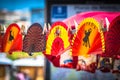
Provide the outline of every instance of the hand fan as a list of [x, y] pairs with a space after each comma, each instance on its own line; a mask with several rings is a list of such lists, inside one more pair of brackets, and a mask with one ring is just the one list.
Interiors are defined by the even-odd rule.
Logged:
[[19, 26], [16, 24], [14, 23], [9, 25], [3, 38], [3, 52], [7, 52], [12, 53], [14, 51], [21, 51], [22, 49], [22, 34], [21, 34]]
[[23, 51], [29, 53], [27, 54], [32, 55], [33, 52], [39, 52], [44, 50], [45, 48], [45, 37], [42, 33], [42, 29], [43, 30], [40, 24], [36, 23], [35, 23], [33, 24], [29, 27], [29, 28], [27, 32], [27, 36], [26, 34], [23, 41]]

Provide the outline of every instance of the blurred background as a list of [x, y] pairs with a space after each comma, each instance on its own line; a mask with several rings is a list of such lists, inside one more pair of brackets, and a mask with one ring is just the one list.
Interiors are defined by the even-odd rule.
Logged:
[[[40, 23], [43, 27], [43, 25], [45, 21], [45, 1], [43, 0], [1, 0], [0, 3], [0, 25], [2, 26], [1, 29], [1, 33], [4, 34], [5, 30], [11, 23], [16, 23], [21, 27], [23, 25], [24, 25], [26, 29], [25, 31], [27, 32], [28, 27], [32, 24], [38, 22], [36, 23]], [[14, 54], [19, 54], [17, 55], [13, 55], [11, 56], [6, 53], [0, 53], [0, 80], [18, 80], [14, 77], [19, 76], [22, 78], [19, 80], [24, 80], [23, 77], [23, 75], [27, 75], [25, 76], [29, 78], [25, 80], [44, 80], [44, 59], [42, 53], [35, 53], [37, 54], [31, 57], [26, 53], [18, 52]], [[5, 28], [3, 28], [4, 26]]]
[[[120, 11], [120, 2], [115, 0], [1, 0], [0, 3], [0, 25], [2, 26], [1, 29], [1, 33], [4, 34], [5, 30], [9, 24], [14, 23], [15, 23], [19, 24], [20, 28], [23, 24], [26, 28], [26, 33], [29, 26], [34, 23], [40, 23], [42, 26], [43, 28], [44, 23], [49, 23], [51, 24], [59, 20], [61, 21], [78, 13], [89, 11]], [[32, 57], [31, 57], [25, 53], [21, 52], [18, 53], [18, 55], [16, 55], [10, 56], [5, 53], [0, 53], [0, 80], [17, 80], [13, 77], [17, 75], [18, 75], [22, 77], [22, 74], [27, 75], [28, 79], [25, 80], [102, 80], [96, 78], [95, 74], [90, 73], [82, 71], [76, 72], [76, 70], [66, 69], [58, 68], [54, 67], [46, 58], [45, 59], [41, 52], [37, 53]], [[98, 75], [106, 75], [107, 77], [107, 79], [102, 79], [105, 80], [115, 80], [113, 76], [111, 73], [107, 74], [102, 74], [102, 73]], [[87, 77], [85, 76], [87, 73]]]

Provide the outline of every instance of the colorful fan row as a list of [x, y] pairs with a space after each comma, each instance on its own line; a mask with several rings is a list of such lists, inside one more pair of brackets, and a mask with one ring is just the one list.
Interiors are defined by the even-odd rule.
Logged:
[[5, 52], [11, 54], [13, 53], [11, 52], [18, 51], [23, 51], [29, 53], [29, 55], [32, 55], [33, 52], [39, 52], [45, 50], [45, 37], [42, 33], [43, 30], [40, 24], [36, 23], [32, 24], [29, 28], [27, 33], [24, 37], [23, 39], [22, 35], [21, 30], [19, 26], [17, 24], [13, 23], [14, 24], [10, 24], [7, 29], [5, 34], [4, 35], [0, 35], [0, 41], [1, 39], [0, 43], [1, 45], [0, 50], [1, 52]]
[[[34, 52], [38, 52], [42, 51], [43, 53], [49, 61], [53, 63], [54, 66], [59, 67], [69, 68], [79, 70], [83, 70], [91, 72], [95, 72], [96, 68], [101, 69], [101, 71], [108, 72], [110, 71], [112, 67], [115, 68], [112, 65], [115, 60], [116, 59], [120, 60], [120, 32], [119, 34], [120, 28], [120, 12], [116, 13], [104, 12], [85, 12], [87, 13], [82, 13], [74, 16], [65, 20], [62, 22], [60, 21], [53, 23], [51, 27], [50, 28], [50, 24], [47, 28], [46, 23], [43, 29], [42, 28], [40, 24], [36, 23], [32, 24], [29, 28], [26, 35], [25, 35], [23, 39], [21, 32], [22, 32], [17, 24], [14, 23], [8, 26], [6, 33], [2, 36], [0, 36], [0, 45], [1, 43], [0, 50], [2, 52], [6, 52], [12, 54], [13, 51], [22, 51], [27, 52], [30, 56]], [[120, 70], [119, 65], [120, 67], [120, 63], [116, 69]], [[79, 24], [76, 23], [79, 22]]]
[[[76, 21], [72, 21], [75, 22], [75, 26], [71, 26], [69, 22], [70, 20], [70, 19], [63, 21], [66, 23], [60, 22], [55, 22], [52, 26], [47, 36], [46, 45], [46, 49], [44, 53], [48, 60], [52, 62], [54, 66], [58, 67], [73, 68], [79, 70], [83, 70], [91, 72], [95, 72], [95, 70], [99, 68], [100, 70], [104, 72], [108, 72], [112, 69], [113, 65], [113, 60], [118, 58], [120, 55], [119, 51], [120, 47], [119, 40], [120, 42], [119, 36], [120, 26], [119, 22], [120, 18], [120, 12], [118, 16], [118, 14], [115, 16], [112, 15], [112, 17], [110, 23], [107, 22], [109, 20], [105, 17], [105, 13], [102, 17], [103, 18], [104, 16], [105, 20], [100, 20], [94, 16], [95, 17], [86, 17], [82, 20], [80, 22], [80, 24], [76, 25]], [[108, 17], [108, 18], [110, 17], [111, 13]], [[66, 25], [67, 23], [68, 21], [68, 26]], [[74, 20], [74, 17], [71, 18]], [[108, 12], [106, 15], [107, 16]], [[98, 13], [97, 16], [98, 18]], [[100, 18], [100, 13], [99, 16]], [[81, 18], [81, 16], [79, 17]], [[106, 23], [104, 22], [106, 21]], [[78, 16], [77, 17], [78, 19]]]

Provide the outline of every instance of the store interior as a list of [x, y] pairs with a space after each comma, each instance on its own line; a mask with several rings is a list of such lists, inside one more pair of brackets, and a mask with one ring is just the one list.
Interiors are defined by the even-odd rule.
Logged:
[[[74, 0], [1, 0], [0, 5], [0, 80], [120, 80], [120, 46], [119, 42], [120, 40], [119, 35], [120, 37], [119, 31], [120, 31], [119, 27], [120, 15], [120, 1], [111, 0], [107, 1], [103, 0]], [[88, 60], [87, 68], [86, 66], [81, 68], [81, 65], [77, 65], [80, 63], [79, 59], [85, 59], [86, 63]], [[105, 64], [101, 62], [105, 58], [111, 64], [105, 63]], [[114, 42], [110, 42], [113, 43], [116, 41], [115, 45], [109, 43], [114, 37]], [[85, 42], [83, 44], [78, 42], [81, 41]], [[102, 63], [104, 66], [101, 68]], [[100, 29], [99, 26], [103, 26]], [[117, 26], [114, 28], [111, 26]], [[114, 47], [108, 47], [112, 45]], [[89, 53], [93, 53], [90, 56]], [[94, 44], [95, 40], [97, 42]], [[116, 21], [117, 23], [113, 23]], [[111, 39], [111, 35], [113, 36]]]

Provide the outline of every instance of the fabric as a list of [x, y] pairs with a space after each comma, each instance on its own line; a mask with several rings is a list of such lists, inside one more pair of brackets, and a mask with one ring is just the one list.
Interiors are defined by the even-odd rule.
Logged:
[[110, 23], [115, 17], [116, 17], [120, 15], [120, 12], [115, 12], [101, 11], [87, 11], [89, 12], [84, 12], [76, 14], [62, 21], [67, 24], [68, 24], [69, 22], [70, 26], [74, 26], [75, 24], [74, 23], [74, 19], [77, 23], [81, 23], [81, 21], [85, 18], [91, 17], [94, 18], [99, 22], [102, 20], [103, 20], [105, 25], [106, 25], [105, 20], [106, 16], [108, 19]]

